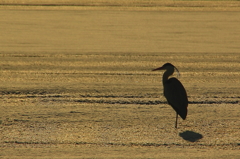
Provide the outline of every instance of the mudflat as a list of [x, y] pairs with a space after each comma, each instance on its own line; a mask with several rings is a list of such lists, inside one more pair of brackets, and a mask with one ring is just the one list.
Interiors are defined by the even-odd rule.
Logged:
[[[52, 3], [45, 1], [35, 1], [16, 4], [13, 0], [0, 6], [0, 43], [0, 134], [0, 157], [5, 158], [195, 158], [239, 158], [240, 142], [240, 107], [239, 103], [240, 97], [240, 21], [239, 2], [233, 0], [228, 3], [215, 1], [189, 2], [178, 1], [172, 5], [164, 1], [150, 1], [152, 5], [144, 1], [125, 1], [121, 3], [96, 0], [91, 3], [84, 1], [85, 6], [74, 1]], [[187, 91], [189, 102], [187, 120], [179, 119], [179, 129], [174, 129], [175, 112], [167, 103], [163, 95], [162, 76], [163, 72], [152, 72], [151, 70], [160, 66], [169, 61], [179, 69], [181, 75], [174, 74], [182, 83]]]

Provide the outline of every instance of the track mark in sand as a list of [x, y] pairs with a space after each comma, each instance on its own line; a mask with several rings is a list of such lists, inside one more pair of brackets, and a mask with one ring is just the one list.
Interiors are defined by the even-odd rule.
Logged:
[[75, 100], [75, 102], [84, 103], [94, 103], [109, 104], [133, 104], [148, 105], [166, 104], [167, 104], [167, 102], [157, 101], [151, 101], [135, 100], [131, 101], [125, 100], [107, 100], [103, 99], [99, 100], [85, 99], [78, 99], [80, 100]]
[[[98, 100], [90, 99], [80, 99], [78, 100], [74, 100], [75, 102], [84, 103], [93, 103], [110, 104], [132, 104], [149, 105], [154, 105], [163, 104], [167, 104], [167, 102], [166, 101], [152, 100], [131, 100], [133, 101], [125, 100], [110, 100], [102, 99]], [[230, 101], [226, 101], [221, 100], [217, 101], [189, 101], [189, 104], [238, 104], [239, 102], [238, 100]]]
[[[20, 98], [18, 99], [33, 98], [31, 99], [37, 98], [41, 100], [43, 102], [67, 102], [86, 103], [107, 104], [131, 104], [148, 105], [152, 105], [167, 104], [167, 101], [163, 99], [164, 100], [156, 100], [154, 99], [159, 99], [159, 96], [154, 94], [138, 95], [94, 95], [88, 94], [86, 95], [72, 96], [68, 94], [52, 94], [42, 90], [38, 90], [32, 91], [27, 90], [25, 91], [2, 91], [1, 90], [0, 95], [7, 95], [11, 97], [9, 98]], [[193, 97], [189, 96], [189, 104], [195, 105], [198, 104], [239, 104], [240, 102], [240, 96], [232, 97], [233, 96], [225, 97], [215, 97], [217, 96], [197, 99], [193, 99], [196, 97]]]
[[214, 147], [220, 149], [239, 149], [240, 143], [219, 144], [207, 144], [195, 143], [189, 144], [191, 143], [186, 144], [172, 143], [147, 143], [149, 142], [143, 143], [135, 143], [129, 142], [131, 143], [125, 143], [103, 142], [86, 142], [82, 141], [76, 142], [59, 143], [47, 142], [31, 142], [13, 141], [4, 141], [5, 144], [9, 144], [28, 145], [47, 145], [58, 144], [62, 145], [67, 144], [67, 145], [71, 144], [76, 145], [88, 145], [107, 146], [124, 146], [131, 147], [135, 146], [142, 147], [180, 147], [192, 147], [207, 148]]

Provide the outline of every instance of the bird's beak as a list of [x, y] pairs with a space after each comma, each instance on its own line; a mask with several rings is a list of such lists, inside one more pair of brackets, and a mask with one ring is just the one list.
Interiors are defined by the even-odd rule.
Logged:
[[158, 67], [160, 68], [153, 69], [152, 71], [163, 70], [163, 67]]

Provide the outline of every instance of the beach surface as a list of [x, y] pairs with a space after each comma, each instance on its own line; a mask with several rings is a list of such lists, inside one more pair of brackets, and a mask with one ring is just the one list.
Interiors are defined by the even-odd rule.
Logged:
[[[158, 0], [144, 1], [107, 1], [102, 0], [84, 1], [79, 2], [75, 0], [63, 1], [26, 0], [17, 2], [13, 0], [0, 3], [0, 80], [0, 158], [179, 158], [240, 158], [240, 46], [240, 1], [162, 1]], [[164, 71], [150, 71], [169, 62], [178, 68], [180, 75], [174, 74], [183, 84], [187, 92], [189, 101], [188, 114], [186, 121], [179, 118], [178, 130], [174, 128], [176, 114], [163, 96], [162, 76]]]

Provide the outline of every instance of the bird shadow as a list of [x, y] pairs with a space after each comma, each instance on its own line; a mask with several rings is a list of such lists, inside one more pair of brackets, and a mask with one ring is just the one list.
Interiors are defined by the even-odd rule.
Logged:
[[198, 141], [198, 140], [203, 138], [203, 135], [202, 134], [191, 131], [183, 131], [185, 132], [179, 133], [179, 136], [183, 138], [183, 139], [191, 142], [195, 142]]

